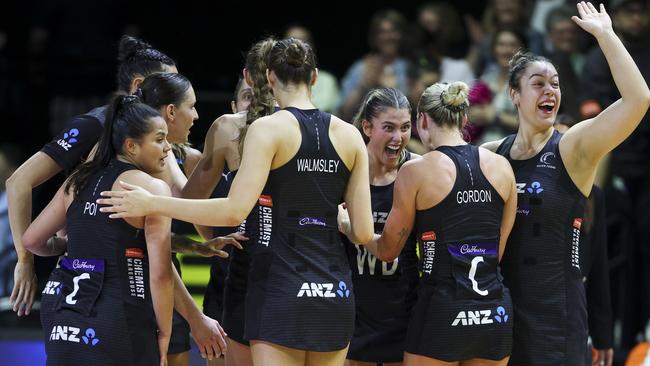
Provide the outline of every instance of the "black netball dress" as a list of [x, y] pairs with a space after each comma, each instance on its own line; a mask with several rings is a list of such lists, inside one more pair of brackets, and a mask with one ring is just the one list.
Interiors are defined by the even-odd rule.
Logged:
[[150, 293], [148, 256], [143, 230], [135, 228], [123, 220], [114, 220], [99, 211], [96, 201], [101, 191], [110, 190], [114, 181], [124, 171], [137, 169], [132, 165], [112, 159], [108, 167], [94, 175], [68, 208], [67, 215], [68, 254], [60, 260], [59, 266], [52, 272], [43, 294], [41, 306], [41, 320], [44, 333], [48, 365], [64, 365], [83, 364], [124, 366], [129, 365], [154, 365], [159, 363], [157, 336], [157, 326]]
[[345, 348], [351, 339], [354, 323], [354, 295], [352, 291], [350, 270], [344, 247], [337, 228], [338, 203], [342, 203], [350, 172], [335, 150], [329, 138], [330, 114], [315, 109], [309, 110], [286, 108], [297, 120], [300, 127], [302, 139], [300, 147], [295, 156], [284, 165], [270, 172], [265, 191], [266, 215], [260, 218], [260, 236], [264, 237], [269, 233], [268, 240], [260, 240], [261, 245], [253, 252], [246, 304], [246, 337], [250, 340], [260, 340], [307, 351], [335, 351]]
[[541, 151], [534, 157], [524, 160], [513, 160], [509, 155], [515, 136], [507, 137], [496, 152], [509, 159], [515, 174], [518, 191], [518, 206], [516, 220], [508, 241], [502, 264], [505, 282], [512, 292], [515, 319], [513, 351], [509, 365], [565, 365], [570, 366], [582, 364], [587, 342], [587, 318], [585, 292], [580, 265], [580, 236], [586, 198], [573, 183], [566, 170], [559, 151], [559, 144], [562, 134], [554, 130], [552, 136]]
[[[415, 232], [408, 239], [399, 257], [390, 263], [379, 260], [367, 250], [365, 246], [352, 244], [346, 237], [342, 237], [345, 244], [350, 265], [355, 293], [356, 309], [354, 334], [350, 344], [347, 358], [353, 360], [378, 363], [383, 362], [402, 362], [408, 324], [412, 309], [417, 297], [417, 285], [419, 279]], [[394, 181], [383, 186], [370, 185], [371, 199], [375, 233], [381, 234], [393, 202]], [[409, 152], [406, 160], [410, 159]]]
[[456, 180], [450, 193], [436, 206], [416, 212], [417, 236], [421, 244], [422, 267], [423, 275], [408, 331], [406, 351], [411, 353], [449, 362], [477, 358], [499, 360], [509, 355], [511, 350], [513, 321], [511, 300], [508, 289], [503, 285], [498, 263], [500, 231], [504, 202], [498, 193], [485, 177], [480, 168], [478, 147], [470, 145], [442, 146], [436, 150], [450, 157], [456, 167]]
[[245, 345], [250, 344], [244, 335], [244, 328], [246, 320], [245, 302], [246, 298], [251, 259], [251, 255], [260, 244], [260, 240], [264, 238], [258, 234], [263, 230], [259, 217], [264, 215], [264, 209], [266, 202], [265, 196], [263, 195], [259, 198], [257, 203], [244, 221], [237, 230], [244, 231], [249, 240], [243, 243], [244, 250], [240, 250], [235, 248], [231, 252], [230, 262], [225, 280], [223, 321], [223, 325], [230, 339]]

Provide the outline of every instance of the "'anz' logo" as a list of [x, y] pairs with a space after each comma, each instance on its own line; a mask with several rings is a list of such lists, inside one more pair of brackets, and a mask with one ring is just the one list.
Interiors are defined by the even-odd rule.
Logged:
[[56, 281], [48, 281], [43, 291], [42, 292], [43, 294], [54, 295], [58, 295], [60, 292], [60, 282]]
[[64, 134], [63, 138], [58, 140], [57, 143], [59, 145], [65, 150], [68, 151], [72, 146], [74, 144], [78, 141], [77, 138], [79, 135], [79, 130], [75, 128], [72, 128], [71, 130], [65, 133]]
[[375, 223], [384, 224], [385, 224], [388, 216], [388, 212], [381, 212], [373, 211], [373, 215], [374, 221]]
[[517, 191], [518, 194], [529, 193], [529, 194], [538, 195], [544, 191], [542, 187], [540, 182], [536, 181], [535, 181], [530, 184], [530, 186], [529, 187], [527, 183], [516, 183], [516, 187]]
[[347, 287], [344, 281], [339, 281], [339, 287], [334, 293], [334, 284], [330, 283], [324, 283], [304, 282], [301, 287], [296, 297], [318, 297], [333, 298], [337, 296], [343, 298], [348, 298], [350, 295], [350, 291]]
[[82, 337], [80, 339], [78, 336], [80, 332], [80, 328], [76, 327], [68, 326], [54, 325], [51, 331], [49, 339], [51, 341], [64, 341], [76, 343], [81, 343], [83, 340], [83, 343], [89, 345], [94, 346], [98, 344], [100, 340], [96, 336], [96, 331], [92, 328], [87, 328]]
[[452, 322], [451, 326], [459, 326], [457, 325], [466, 326], [481, 325], [492, 324], [496, 321], [498, 323], [507, 323], [508, 319], [508, 315], [507, 315], [504, 307], [500, 306], [496, 310], [496, 315], [492, 316], [492, 311], [490, 310], [464, 311], [460, 311]]

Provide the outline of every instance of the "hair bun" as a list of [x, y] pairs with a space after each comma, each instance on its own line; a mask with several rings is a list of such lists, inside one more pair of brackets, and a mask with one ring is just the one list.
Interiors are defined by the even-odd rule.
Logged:
[[509, 69], [512, 69], [519, 61], [519, 60], [527, 58], [530, 59], [534, 58], [534, 56], [532, 53], [520, 48], [512, 57], [509, 61], [508, 66], [509, 64]]
[[442, 102], [445, 107], [454, 111], [459, 111], [464, 109], [468, 107], [469, 105], [468, 97], [469, 93], [469, 87], [463, 82], [458, 81], [452, 83], [448, 85], [447, 89], [442, 92], [441, 97]]
[[301, 67], [305, 62], [307, 53], [304, 47], [301, 43], [297, 42], [293, 42], [287, 47], [285, 52], [287, 63], [292, 66], [297, 67]]
[[123, 62], [127, 60], [135, 55], [137, 51], [142, 50], [151, 49], [152, 47], [150, 44], [132, 36], [124, 35], [120, 40], [119, 44], [118, 55], [118, 61]]

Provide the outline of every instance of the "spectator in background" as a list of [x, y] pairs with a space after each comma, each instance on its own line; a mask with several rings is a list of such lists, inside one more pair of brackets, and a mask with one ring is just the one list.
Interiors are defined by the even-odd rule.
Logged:
[[[650, 159], [650, 118], [647, 112], [638, 127], [621, 145], [611, 152], [608, 184], [612, 184], [613, 188], [624, 191], [629, 197], [631, 208], [621, 204], [622, 200], [618, 200], [608, 207], [610, 212], [619, 212], [627, 219], [633, 242], [627, 265], [629, 276], [636, 281], [629, 281], [625, 286], [626, 299], [622, 322], [622, 347], [626, 349], [636, 343], [637, 334], [643, 330], [650, 317], [650, 268], [647, 264], [650, 260], [650, 213], [647, 209], [650, 199]], [[650, 38], [648, 34], [650, 19], [648, 2], [639, 0], [610, 0], [610, 5], [614, 29], [637, 64], [641, 73], [646, 80], [650, 79]], [[596, 47], [587, 54], [581, 81], [581, 99], [580, 112], [584, 118], [590, 118], [616, 101], [620, 96], [601, 50]]]
[[[435, 59], [422, 58], [415, 59], [409, 65], [408, 71], [409, 87], [409, 93], [407, 95], [410, 105], [417, 105], [421, 96], [427, 87], [434, 84], [440, 80], [440, 66]], [[420, 139], [417, 129], [411, 129], [411, 138], [408, 143], [407, 149], [412, 152], [420, 155], [427, 152]], [[411, 110], [411, 120], [417, 120], [416, 110]]]
[[[427, 87], [434, 84], [440, 80], [440, 65], [435, 59], [421, 58], [419, 59], [415, 59], [409, 66], [408, 72], [409, 82], [409, 94], [407, 94], [410, 105], [417, 105], [418, 102], [422, 94]], [[413, 118], [415, 118], [416, 111], [413, 111]]]
[[[417, 65], [429, 64], [438, 66], [439, 78], [435, 81], [424, 86], [425, 88], [438, 81], [445, 82], [462, 81], [470, 85], [474, 82], [475, 76], [470, 64], [463, 58], [467, 52], [463, 48], [461, 44], [465, 37], [465, 32], [457, 12], [452, 6], [446, 3], [426, 3], [418, 9], [416, 26], [413, 33], [414, 44], [409, 48], [412, 52], [412, 62]], [[419, 96], [411, 102], [417, 103]], [[452, 54], [459, 58], [451, 58]]]
[[480, 42], [480, 50], [477, 59], [473, 60], [473, 66], [475, 71], [480, 74], [492, 63], [497, 62], [492, 52], [492, 40], [498, 30], [506, 28], [515, 30], [524, 35], [525, 43], [530, 51], [537, 54], [542, 54], [544, 51], [544, 39], [543, 35], [529, 27], [530, 22], [529, 11], [526, 0], [492, 0], [488, 4], [483, 16], [482, 25], [482, 39], [477, 39], [475, 31], [473, 36], [474, 42]]
[[562, 85], [562, 101], [559, 113], [566, 113], [574, 120], [580, 120], [578, 97], [579, 77], [582, 73], [585, 58], [580, 47], [579, 37], [585, 33], [579, 32], [575, 23], [570, 18], [575, 12], [572, 5], [562, 5], [551, 10], [548, 14], [545, 22], [551, 46], [547, 56], [552, 62], [556, 65]]
[[469, 114], [469, 120], [465, 127], [464, 133], [467, 141], [472, 144], [479, 145], [486, 141], [483, 137], [485, 130], [490, 127], [494, 120], [494, 108], [492, 105], [493, 94], [488, 85], [479, 80], [470, 89], [468, 99], [470, 103]]
[[516, 106], [512, 103], [508, 88], [508, 81], [510, 61], [517, 51], [527, 46], [526, 42], [525, 35], [514, 28], [506, 28], [497, 30], [494, 34], [492, 41], [492, 47], [493, 53], [496, 63], [490, 65], [480, 79], [483, 82], [489, 87], [492, 93], [492, 97], [491, 106], [493, 110], [493, 117], [492, 122], [488, 121], [484, 135], [485, 141], [495, 140], [516, 132], [518, 126]]
[[[335, 111], [340, 93], [337, 78], [331, 73], [320, 68], [318, 68], [318, 76], [316, 82], [312, 87], [311, 94], [312, 92], [311, 98], [314, 105], [319, 109], [331, 113]], [[288, 26], [283, 37], [287, 38], [293, 37], [304, 41], [310, 45], [315, 50], [314, 42], [311, 31], [304, 26], [299, 24], [295, 24]]]
[[548, 28], [546, 21], [550, 12], [554, 9], [564, 4], [568, 4], [570, 2], [567, 0], [536, 0], [532, 6], [532, 11], [530, 19], [530, 27], [537, 32], [541, 34], [547, 34]]
[[408, 81], [407, 72], [409, 63], [402, 55], [402, 41], [407, 22], [401, 13], [392, 9], [383, 9], [374, 14], [370, 21], [368, 40], [371, 51], [361, 59], [356, 61], [348, 70], [342, 80], [342, 88], [339, 103], [340, 115], [343, 120], [350, 121], [365, 94], [372, 88], [389, 87], [397, 88], [405, 94], [408, 94]]

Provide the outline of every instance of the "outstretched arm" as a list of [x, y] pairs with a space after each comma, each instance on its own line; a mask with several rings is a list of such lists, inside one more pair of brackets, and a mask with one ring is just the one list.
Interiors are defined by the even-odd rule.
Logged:
[[113, 212], [111, 218], [135, 217], [153, 214], [158, 214], [201, 225], [220, 226], [235, 226], [240, 224], [252, 209], [257, 201], [267, 180], [273, 158], [277, 150], [278, 132], [274, 131], [273, 125], [265, 124], [263, 120], [269, 116], [258, 120], [249, 128], [245, 143], [242, 163], [238, 173], [234, 180], [227, 198], [203, 200], [194, 200], [155, 196], [136, 186], [123, 184], [128, 191], [120, 191], [102, 192], [103, 196], [112, 198], [98, 199], [98, 203], [112, 206], [100, 208], [102, 212]]
[[579, 15], [572, 18], [580, 27], [595, 37], [609, 65], [613, 78], [622, 97], [592, 119], [585, 120], [568, 130], [562, 139], [560, 147], [568, 169], [572, 176], [583, 192], [588, 192], [591, 188], [596, 165], [603, 156], [617, 146], [631, 134], [640, 122], [650, 105], [650, 90], [637, 66], [621, 41], [613, 31], [611, 20], [601, 3], [599, 12], [591, 3], [582, 2], [577, 4]]
[[172, 233], [172, 241], [171, 239], [172, 252], [199, 255], [205, 257], [220, 256], [218, 257], [226, 258], [229, 256], [227, 252], [222, 250], [226, 245], [232, 245], [240, 249], [244, 249], [238, 241], [244, 241], [249, 239], [242, 233], [236, 232], [226, 236], [213, 238], [204, 242], [196, 241], [186, 236]]

